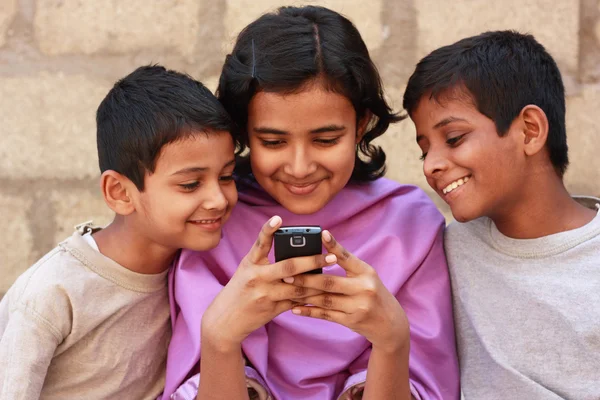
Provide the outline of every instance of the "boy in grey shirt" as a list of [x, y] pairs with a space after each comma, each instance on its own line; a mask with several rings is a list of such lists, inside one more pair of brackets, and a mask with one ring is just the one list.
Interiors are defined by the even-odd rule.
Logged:
[[420, 61], [409, 81], [404, 96], [404, 106], [416, 126], [418, 143], [423, 153], [424, 171], [429, 184], [449, 205], [457, 222], [448, 227], [445, 242], [451, 276], [463, 394], [466, 399], [555, 399], [600, 400], [600, 217], [598, 213], [600, 198], [571, 198], [562, 182], [568, 162], [566, 137], [564, 89], [560, 73], [553, 59], [532, 36], [510, 31], [484, 33], [436, 50]]

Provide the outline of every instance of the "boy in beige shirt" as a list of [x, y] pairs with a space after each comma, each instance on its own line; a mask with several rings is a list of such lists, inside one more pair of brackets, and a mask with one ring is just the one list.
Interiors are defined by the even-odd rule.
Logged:
[[84, 225], [20, 276], [0, 303], [0, 399], [155, 399], [163, 390], [167, 346], [171, 335], [167, 286], [167, 270], [182, 248], [205, 250], [215, 247], [219, 242], [222, 228], [237, 200], [237, 192], [232, 178], [235, 146], [231, 136], [232, 122], [216, 98], [200, 83], [185, 75], [155, 65], [139, 68], [115, 84], [97, 111], [97, 138], [101, 177], [101, 189], [106, 203], [116, 214], [112, 223], [102, 230]]

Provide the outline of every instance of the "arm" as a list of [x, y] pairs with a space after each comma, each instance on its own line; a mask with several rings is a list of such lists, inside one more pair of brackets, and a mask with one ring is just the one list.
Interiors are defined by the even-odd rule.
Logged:
[[411, 400], [408, 366], [410, 344], [409, 331], [409, 324], [405, 313], [395, 297], [385, 288], [374, 268], [362, 261], [342, 247], [328, 231], [323, 231], [323, 244], [329, 252], [336, 256], [338, 263], [346, 272], [346, 277], [330, 275], [296, 276], [285, 281], [298, 286], [325, 289], [326, 293], [308, 297], [304, 301], [312, 306], [299, 305], [292, 310], [294, 314], [332, 321], [348, 327], [366, 338], [372, 345], [369, 360], [363, 399], [371, 400], [386, 399]]
[[299, 288], [283, 283], [282, 280], [293, 275], [331, 264], [336, 261], [327, 262], [324, 255], [297, 258], [270, 264], [267, 257], [271, 247], [273, 234], [281, 224], [281, 218], [274, 217], [264, 225], [254, 246], [242, 261], [231, 279], [215, 298], [203, 315], [201, 332], [202, 350], [200, 363], [202, 377], [199, 384], [198, 399], [248, 399], [248, 394], [245, 382], [244, 364], [241, 348], [242, 341], [255, 330], [265, 325], [282, 312], [290, 310], [296, 303], [292, 300], [322, 293], [318, 290]]
[[203, 321], [202, 332], [202, 341], [203, 345], [201, 361], [202, 381], [208, 383], [199, 385], [198, 399], [201, 400], [215, 399], [216, 400], [225, 398], [230, 399], [248, 399], [248, 392], [245, 379], [244, 362], [241, 349], [241, 343], [237, 345], [233, 344], [229, 346], [220, 341], [217, 335], [211, 335], [210, 327], [205, 327]]
[[[418, 267], [396, 295], [410, 323], [410, 383], [413, 399], [455, 400], [459, 398], [459, 376], [450, 295], [450, 290], [446, 260], [443, 249], [443, 227], [439, 227], [436, 232], [426, 256]], [[355, 366], [357, 374], [365, 370], [368, 359], [367, 381], [374, 382], [378, 373], [383, 373], [382, 379], [390, 379], [388, 372], [380, 368], [376, 375], [373, 371], [377, 346], [373, 345], [371, 356], [360, 357]]]
[[[348, 252], [325, 230], [323, 236], [325, 248], [338, 257], [340, 266], [346, 270], [346, 277], [328, 275], [296, 276], [287, 282], [301, 287], [321, 289], [328, 293], [307, 297], [304, 301], [315, 306], [299, 306], [292, 309], [295, 314], [333, 321], [346, 326], [363, 336], [372, 343], [372, 361], [369, 361], [364, 395], [366, 399], [391, 398], [410, 399], [411, 393], [415, 399], [459, 399], [459, 381], [450, 294], [450, 287], [442, 240], [443, 225], [440, 224], [433, 237], [432, 244], [422, 262], [395, 296], [385, 288], [374, 269]], [[410, 356], [410, 379], [407, 369]], [[388, 371], [389, 366], [395, 367]]]
[[[48, 368], [58, 345], [61, 341], [60, 332], [46, 320], [31, 310], [19, 307], [5, 314], [8, 319], [5, 329], [0, 338], [0, 358], [2, 366], [0, 370], [0, 398], [18, 400], [39, 399]], [[9, 307], [5, 302], [2, 307]]]
[[372, 399], [411, 399], [409, 380], [409, 346], [404, 346], [394, 350], [388, 351], [374, 347], [369, 358], [367, 378], [363, 395], [363, 400]]

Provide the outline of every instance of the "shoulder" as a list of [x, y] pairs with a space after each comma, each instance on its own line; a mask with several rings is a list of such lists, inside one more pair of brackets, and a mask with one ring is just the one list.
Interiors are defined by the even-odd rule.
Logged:
[[453, 221], [446, 226], [445, 237], [445, 245], [447, 249], [455, 247], [461, 247], [473, 245], [474, 243], [483, 242], [489, 233], [490, 221], [487, 217], [483, 217], [468, 222], [462, 223], [457, 221]]
[[424, 190], [415, 185], [403, 184], [397, 182], [386, 178], [381, 178], [371, 183], [373, 192], [382, 193], [381, 202], [387, 208], [399, 211], [402, 216], [416, 222], [426, 222], [440, 224], [444, 224], [444, 218], [434, 203]]
[[387, 178], [383, 177], [371, 182], [352, 184], [347, 186], [351, 190], [364, 192], [366, 195], [378, 198], [382, 201], [392, 201], [396, 202], [401, 200], [408, 207], [416, 205], [428, 208], [436, 209], [435, 205], [428, 195], [422, 189], [417, 186], [409, 184], [403, 184]]
[[42, 323], [47, 325], [62, 335], [70, 330], [72, 310], [72, 304], [71, 293], [86, 284], [81, 279], [81, 272], [86, 273], [80, 262], [60, 245], [53, 249], [23, 273], [15, 282], [6, 294], [6, 301], [10, 312], [19, 311]]
[[467, 259], [476, 258], [483, 253], [489, 251], [490, 220], [486, 216], [464, 223], [453, 221], [446, 227], [444, 238], [444, 246], [450, 269], [459, 263], [463, 263]]

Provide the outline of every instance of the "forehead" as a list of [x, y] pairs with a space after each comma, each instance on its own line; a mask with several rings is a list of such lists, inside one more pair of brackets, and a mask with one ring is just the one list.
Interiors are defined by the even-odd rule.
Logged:
[[411, 114], [411, 118], [415, 124], [418, 134], [424, 134], [428, 131], [436, 129], [446, 125], [450, 122], [467, 122], [473, 124], [486, 123], [490, 120], [478, 110], [471, 96], [463, 91], [454, 90], [439, 94], [438, 96], [434, 97], [429, 93], [421, 97], [417, 105]]
[[228, 132], [214, 131], [207, 132], [194, 132], [190, 135], [182, 139], [169, 143], [162, 148], [155, 165], [155, 173], [159, 173], [170, 174], [177, 171], [182, 168], [199, 167], [211, 169], [220, 169], [228, 162], [234, 158], [234, 145], [231, 136]]
[[355, 112], [353, 106], [348, 98], [338, 93], [327, 90], [319, 84], [311, 85], [296, 93], [259, 92], [254, 96], [249, 105], [249, 123], [257, 125], [318, 125], [320, 121], [327, 121], [327, 123], [337, 122], [341, 123], [348, 118], [355, 119]]

